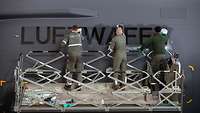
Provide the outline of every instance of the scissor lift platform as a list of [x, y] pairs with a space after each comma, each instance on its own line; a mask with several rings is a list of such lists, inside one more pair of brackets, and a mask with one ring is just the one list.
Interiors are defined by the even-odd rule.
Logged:
[[[63, 88], [64, 84], [65, 83], [56, 83], [58, 84], [53, 83], [46, 85], [43, 89], [39, 86], [33, 84], [27, 83], [25, 86], [21, 105], [20, 110], [21, 112], [30, 111], [58, 111], [85, 110], [110, 111], [114, 110], [137, 111], [180, 111], [182, 107], [174, 107], [170, 105], [162, 105], [154, 107], [159, 101], [158, 96], [151, 94], [143, 95], [135, 90], [131, 88], [127, 88], [123, 91], [126, 92], [131, 92], [124, 95], [126, 98], [130, 98], [137, 97], [132, 101], [128, 102], [124, 100], [124, 103], [120, 105], [115, 107], [116, 104], [121, 103], [122, 103], [123, 99], [120, 98], [112, 94], [113, 90], [111, 87], [113, 85], [110, 83], [96, 83], [91, 86], [92, 87], [96, 89], [101, 89], [102, 93], [91, 92], [88, 88], [84, 88], [84, 87], [79, 91], [68, 91]], [[56, 97], [55, 101], [54, 102], [56, 103], [45, 101], [41, 101], [43, 97], [44, 98], [49, 96], [52, 95], [52, 97]], [[63, 105], [63, 100], [67, 101], [73, 106], [65, 108]], [[73, 98], [77, 98], [72, 102], [69, 102], [69, 100], [75, 99]], [[57, 104], [57, 107], [52, 107], [53, 104]], [[143, 105], [143, 107], [136, 105], [139, 104]], [[78, 101], [76, 103], [76, 100], [80, 100]], [[98, 105], [99, 106], [94, 106], [94, 105]], [[133, 92], [135, 93], [130, 93]]]
[[[150, 78], [150, 75], [147, 71], [139, 69], [131, 64], [140, 59], [140, 56], [132, 60], [128, 61], [127, 65], [129, 68], [126, 73], [127, 73], [125, 82], [121, 81], [117, 79], [112, 77], [113, 71], [108, 67], [105, 72], [104, 72], [91, 64], [105, 57], [109, 56], [109, 53], [107, 56], [101, 51], [85, 51], [85, 53], [93, 52], [100, 55], [91, 60], [83, 62], [85, 68], [82, 72], [82, 76], [86, 81], [80, 82], [67, 76], [71, 72], [68, 72], [61, 76], [61, 70], [52, 64], [56, 62], [64, 57], [64, 53], [57, 51], [30, 51], [25, 57], [21, 56], [18, 62], [18, 64], [15, 70], [15, 77], [16, 83], [15, 87], [16, 95], [14, 111], [19, 112], [35, 112], [52, 111], [59, 112], [82, 111], [147, 111], [171, 111], [182, 112], [182, 87], [178, 87], [177, 82], [179, 80], [182, 78], [182, 74], [180, 72], [174, 71], [175, 76], [175, 80], [171, 81], [169, 84], [165, 84], [156, 77], [160, 76], [160, 71], [151, 76], [158, 82], [164, 86], [163, 90], [157, 91], [151, 91], [147, 86], [143, 86], [142, 83], [145, 80]], [[64, 87], [65, 83], [59, 80], [61, 79], [67, 80], [78, 83], [82, 86], [72, 90], [65, 90]], [[109, 82], [101, 82], [101, 80], [106, 78], [116, 80], [124, 85], [123, 87], [117, 90], [113, 90], [112, 87], [113, 83]], [[34, 56], [36, 54], [42, 55], [55, 54], [54, 58], [48, 61], [44, 61], [39, 59]], [[27, 58], [33, 62], [33, 65], [28, 67], [23, 67], [23, 58]], [[180, 101], [173, 102], [170, 98], [174, 95], [180, 95]], [[173, 71], [163, 71], [166, 73], [173, 72]], [[137, 77], [143, 75], [142, 79]]]

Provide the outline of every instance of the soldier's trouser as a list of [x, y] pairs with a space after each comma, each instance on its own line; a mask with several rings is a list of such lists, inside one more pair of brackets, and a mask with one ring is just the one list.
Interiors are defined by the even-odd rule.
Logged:
[[[82, 82], [81, 70], [82, 70], [81, 55], [81, 48], [79, 47], [69, 47], [68, 50], [68, 56], [69, 54], [68, 58], [69, 57], [67, 66], [67, 70], [70, 72], [69, 77], [74, 79], [80, 82]], [[74, 84], [77, 85], [79, 84]]]
[[[152, 58], [151, 64], [152, 66], [152, 70], [154, 74], [158, 71], [161, 70], [166, 70], [167, 68], [166, 56], [163, 54], [156, 54], [158, 55], [154, 55]], [[155, 82], [157, 84], [153, 86], [155, 87], [152, 89], [157, 91], [162, 89], [163, 87], [164, 86], [158, 83], [158, 82], [153, 79], [152, 78], [151, 82]], [[165, 80], [164, 79], [165, 73], [161, 72], [160, 76], [157, 76], [159, 80], [165, 84]]]
[[[177, 71], [178, 73], [178, 67], [179, 69], [178, 65], [174, 64], [172, 64], [170, 68], [171, 72], [169, 73], [167, 73], [169, 74], [165, 76], [166, 85], [167, 84], [169, 84], [176, 79], [175, 77], [175, 73], [172, 71]], [[176, 93], [172, 95], [169, 99], [172, 101], [180, 101], [180, 97], [179, 99], [180, 94], [176, 94]], [[177, 82], [177, 86], [181, 87], [181, 80], [178, 80]], [[172, 88], [171, 85], [168, 87]], [[175, 84], [174, 82], [173, 85]], [[169, 95], [164, 95], [167, 96]]]
[[126, 71], [127, 67], [127, 60], [126, 53], [123, 54], [123, 52], [119, 53], [117, 53], [113, 55], [113, 70], [114, 72], [113, 77], [114, 77], [124, 82], [125, 82]]
[[[145, 71], [146, 69], [147, 73], [149, 73], [151, 75], [153, 75], [152, 68], [152, 67], [150, 63], [151, 62], [146, 62], [146, 64], [144, 68]], [[150, 82], [151, 82], [151, 78], [148, 78], [143, 81], [143, 86], [146, 86], [151, 87]], [[143, 77], [146, 77], [146, 74], [143, 74]]]

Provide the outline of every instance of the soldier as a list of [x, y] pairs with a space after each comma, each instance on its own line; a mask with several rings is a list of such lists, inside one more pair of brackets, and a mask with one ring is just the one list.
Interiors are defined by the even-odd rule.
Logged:
[[[151, 48], [152, 52], [153, 50], [151, 64], [152, 68], [152, 72], [155, 73], [160, 70], [165, 70], [167, 67], [166, 53], [165, 46], [166, 46], [168, 41], [167, 32], [168, 32], [167, 29], [162, 28], [164, 29], [162, 29], [160, 26], [156, 26], [154, 30], [155, 30], [155, 32], [152, 37], [146, 40], [144, 40], [143, 47], [144, 48], [149, 47], [147, 48]], [[151, 78], [151, 84], [153, 84], [152, 90], [158, 90], [162, 89], [163, 86], [161, 84], [155, 83], [154, 79]], [[161, 75], [159, 79], [164, 83], [165, 83], [163, 73], [161, 73]]]
[[[113, 52], [113, 68], [114, 74], [113, 76], [118, 79], [118, 77], [121, 81], [125, 81], [126, 71], [127, 62], [126, 47], [126, 37], [124, 33], [124, 29], [123, 25], [117, 25], [115, 30], [114, 37], [112, 39], [110, 48]], [[113, 87], [114, 90], [119, 89], [121, 87], [123, 87], [123, 84], [120, 83], [120, 84], [116, 81], [115, 80]]]
[[[69, 77], [74, 79], [80, 82], [82, 82], [81, 72], [82, 68], [81, 59], [82, 41], [81, 30], [78, 25], [74, 25], [70, 28], [69, 29], [65, 35], [65, 39], [63, 40], [62, 41], [62, 45], [67, 45], [68, 57], [69, 58], [68, 61], [66, 72], [68, 71], [70, 72]], [[67, 89], [74, 89], [80, 86], [80, 84], [67, 82], [68, 83], [66, 83], [64, 88]]]

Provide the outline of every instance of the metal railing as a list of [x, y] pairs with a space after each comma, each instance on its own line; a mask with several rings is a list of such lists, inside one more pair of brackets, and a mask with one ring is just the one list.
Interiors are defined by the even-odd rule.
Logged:
[[[178, 88], [177, 82], [182, 79], [181, 66], [180, 62], [177, 62], [178, 66], [178, 71], [172, 71], [168, 70], [164, 71], [159, 71], [152, 75], [146, 70], [142, 70], [131, 64], [145, 57], [145, 55], [141, 54], [137, 57], [128, 61], [127, 64], [128, 69], [126, 73], [125, 81], [120, 80], [112, 76], [114, 72], [113, 72], [111, 68], [107, 68], [105, 73], [94, 65], [92, 65], [106, 56], [112, 58], [110, 52], [106, 55], [101, 51], [83, 51], [84, 54], [93, 53], [98, 55], [90, 60], [83, 62], [84, 68], [81, 73], [82, 77], [89, 82], [81, 82], [68, 76], [71, 72], [67, 72], [63, 76], [64, 79], [81, 85], [82, 86], [77, 88], [70, 91], [66, 91], [60, 92], [53, 88], [47, 88], [48, 85], [53, 84], [58, 84], [56, 80], [62, 77], [61, 70], [49, 64], [57, 61], [61, 59], [65, 56], [62, 52], [56, 51], [29, 51], [24, 57], [21, 53], [14, 74], [16, 83], [15, 88], [16, 94], [15, 111], [21, 112], [23, 102], [22, 102], [25, 95], [24, 82], [25, 81], [33, 85], [37, 86], [36, 88], [42, 89], [42, 91], [46, 91], [52, 93], [51, 98], [55, 97], [61, 94], [73, 100], [68, 107], [64, 107], [55, 101], [54, 103], [49, 102], [45, 101], [44, 96], [45, 94], [41, 94], [40, 97], [31, 96], [28, 98], [36, 98], [37, 101], [52, 107], [58, 110], [63, 111], [79, 109], [90, 109], [108, 111], [123, 109], [130, 110], [139, 110], [150, 111], [162, 109], [174, 109], [178, 111], [181, 111], [181, 106], [174, 103], [170, 98], [174, 94], [181, 94], [183, 86]], [[148, 88], [141, 83], [151, 77], [153, 77], [158, 83], [163, 85], [163, 89], [158, 92], [158, 98], [157, 102], [150, 103], [145, 99], [153, 92]], [[100, 81], [107, 77], [124, 85], [124, 86], [117, 90], [113, 90], [109, 89], [108, 91], [94, 87]], [[51, 60], [44, 62], [31, 56], [36, 53], [41, 54], [51, 53], [60, 55]], [[168, 84], [165, 84], [157, 78], [159, 77], [161, 72], [167, 73], [172, 72], [175, 74], [175, 79]], [[23, 61], [25, 57], [36, 63], [31, 67], [27, 68], [23, 66]], [[40, 79], [35, 81], [26, 76], [30, 76], [34, 75]], [[167, 101], [171, 106], [162, 106], [163, 101]], [[127, 52], [140, 52], [135, 49], [134, 50], [130, 50]], [[85, 95], [89, 95], [88, 98], [81, 97]], [[90, 98], [96, 98], [95, 101], [91, 101]], [[79, 91], [79, 89], [88, 89], [83, 91]], [[150, 63], [147, 68], [151, 69]], [[44, 77], [44, 73], [50, 74], [45, 76]], [[109, 101], [107, 98], [114, 99]], [[44, 67], [48, 68], [48, 70], [42, 68]], [[168, 92], [168, 96], [164, 95]], [[31, 103], [28, 107], [32, 107]], [[136, 100], [140, 98], [140, 101]], [[81, 105], [87, 105], [86, 107]], [[128, 106], [122, 106], [126, 104]], [[58, 87], [63, 87], [62, 85]]]

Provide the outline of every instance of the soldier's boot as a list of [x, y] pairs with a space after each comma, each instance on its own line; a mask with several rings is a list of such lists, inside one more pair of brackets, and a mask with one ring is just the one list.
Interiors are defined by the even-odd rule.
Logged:
[[121, 89], [120, 88], [120, 84], [118, 82], [117, 84], [115, 83], [112, 84], [112, 89], [115, 90]]
[[81, 85], [77, 83], [73, 83], [71, 87], [71, 90], [74, 90], [81, 91], [81, 87], [80, 89]]
[[[81, 72], [76, 72], [73, 77], [74, 79], [82, 83], [82, 76]], [[72, 85], [72, 89], [79, 89], [76, 91], [81, 91], [81, 87], [80, 89], [81, 85], [80, 83], [73, 83]]]
[[126, 89], [122, 87], [125, 87], [125, 84], [123, 84], [128, 82], [127, 81], [126, 72], [123, 71], [121, 74], [121, 75], [119, 79], [124, 82], [125, 83], [121, 83], [119, 85], [121, 90], [121, 88], [123, 88], [122, 91], [124, 91]]
[[117, 79], [117, 80], [114, 80], [114, 83], [112, 85], [112, 89], [115, 90], [119, 89], [120, 87], [120, 85], [118, 81], [117, 81], [119, 76], [119, 73], [117, 72], [116, 71], [113, 75], [113, 77]]
[[[68, 80], [66, 80], [66, 82], [64, 86], [65, 91], [66, 90], [69, 90], [70, 92], [72, 85], [72, 81]], [[73, 74], [71, 73], [69, 73], [68, 77], [71, 78], [72, 78]]]

